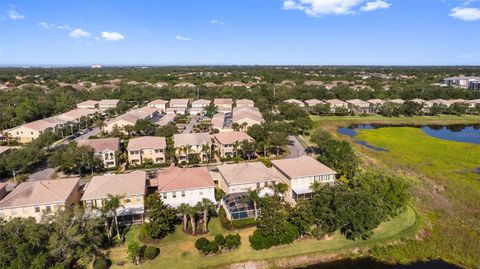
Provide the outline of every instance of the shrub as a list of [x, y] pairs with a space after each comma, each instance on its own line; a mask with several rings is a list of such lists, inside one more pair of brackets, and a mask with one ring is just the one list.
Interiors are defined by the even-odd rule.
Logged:
[[252, 218], [248, 218], [246, 219], [234, 220], [231, 222], [233, 226], [234, 227], [238, 229], [252, 227], [256, 226], [256, 221]]
[[215, 243], [220, 247], [224, 246], [226, 241], [225, 237], [221, 234], [217, 234], [214, 239]]
[[225, 228], [227, 230], [233, 230], [233, 226], [231, 221], [226, 217], [226, 213], [223, 207], [222, 206], [219, 210], [218, 215], [222, 224], [223, 228]]
[[101, 258], [96, 259], [93, 264], [93, 269], [106, 269], [110, 267], [111, 262], [105, 258], [103, 257], [99, 257]]
[[265, 166], [270, 167], [272, 166], [272, 164], [271, 160], [263, 157], [261, 157], [257, 159], [265, 165]]
[[237, 248], [239, 247], [241, 242], [241, 238], [239, 234], [235, 234], [235, 235], [230, 234], [225, 237], [225, 244], [226, 248], [231, 250], [232, 249]]
[[219, 251], [219, 247], [216, 243], [215, 241], [210, 241], [212, 242], [209, 242], [206, 246], [204, 250], [204, 254], [213, 253], [218, 253]]
[[250, 243], [252, 248], [256, 250], [265, 249], [271, 248], [271, 247], [275, 245], [275, 241], [273, 237], [269, 236], [268, 237], [264, 235], [261, 231], [257, 230], [255, 230], [255, 232], [249, 238]]
[[209, 243], [209, 240], [207, 238], [203, 237], [202, 237], [198, 239], [197, 239], [195, 243], [195, 248], [199, 250], [200, 251], [205, 252], [206, 247]]
[[153, 259], [157, 257], [160, 252], [160, 250], [159, 248], [154, 246], [149, 245], [145, 248], [144, 252], [144, 256], [149, 259]]
[[285, 228], [285, 232], [280, 238], [278, 243], [281, 244], [287, 244], [291, 243], [300, 236], [297, 228], [292, 224], [290, 223], [286, 223]]

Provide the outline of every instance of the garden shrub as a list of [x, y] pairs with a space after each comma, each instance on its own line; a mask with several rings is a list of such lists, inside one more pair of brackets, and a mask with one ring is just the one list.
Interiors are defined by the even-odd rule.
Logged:
[[226, 248], [230, 250], [239, 247], [241, 242], [241, 238], [239, 234], [235, 234], [235, 235], [230, 234], [225, 237], [225, 244]]
[[153, 259], [157, 257], [160, 252], [160, 250], [159, 248], [154, 246], [149, 245], [145, 247], [144, 253], [144, 257], [148, 258], [149, 259]]
[[220, 247], [224, 246], [226, 241], [225, 237], [221, 234], [217, 234], [214, 239], [215, 243]]
[[299, 237], [299, 232], [297, 228], [292, 224], [290, 223], [286, 223], [285, 228], [285, 232], [280, 238], [278, 244], [289, 244]]
[[206, 246], [204, 250], [204, 254], [213, 253], [218, 253], [219, 251], [219, 247], [215, 241], [210, 241]]
[[209, 240], [207, 238], [203, 237], [202, 237], [198, 239], [197, 239], [195, 243], [195, 248], [202, 252], [205, 252], [205, 249], [208, 244], [209, 244]]
[[105, 258], [103, 257], [99, 257], [101, 258], [96, 259], [93, 264], [93, 269], [106, 269], [110, 267], [111, 262]]
[[233, 230], [233, 226], [231, 221], [226, 217], [226, 213], [223, 207], [222, 206], [219, 210], [218, 215], [220, 219], [222, 225], [224, 229], [229, 230]]
[[250, 243], [252, 248], [256, 250], [264, 249], [268, 249], [275, 245], [275, 241], [273, 237], [269, 236], [268, 237], [263, 234], [260, 230], [255, 230], [253, 234], [249, 238]]

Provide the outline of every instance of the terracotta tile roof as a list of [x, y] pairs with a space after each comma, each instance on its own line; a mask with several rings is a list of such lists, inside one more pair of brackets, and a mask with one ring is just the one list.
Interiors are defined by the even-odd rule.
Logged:
[[230, 98], [215, 98], [213, 102], [216, 105], [231, 105], [233, 104], [233, 100]]
[[194, 101], [193, 100], [192, 105], [208, 105], [212, 102], [209, 100], [203, 99], [199, 99]]
[[94, 106], [99, 104], [99, 101], [93, 100], [87, 100], [82, 102], [81, 102], [77, 104], [77, 108], [79, 106]]
[[0, 155], [7, 152], [9, 150], [10, 150], [11, 147], [7, 146], [0, 146]]
[[57, 116], [56, 117], [66, 121], [71, 121], [78, 120], [82, 117], [87, 117], [95, 114], [97, 111], [93, 109], [77, 108], [64, 113]]
[[272, 170], [266, 167], [263, 163], [259, 162], [253, 162], [251, 163], [227, 164], [218, 166], [218, 170], [222, 176], [229, 185], [241, 184], [261, 182], [265, 182], [276, 181], [280, 179]]
[[248, 118], [260, 122], [264, 122], [263, 116], [258, 110], [250, 109], [242, 109], [238, 110], [234, 110], [232, 120], [234, 122], [240, 121], [240, 120]]
[[46, 130], [47, 129], [52, 128], [52, 129], [56, 127], [61, 124], [63, 124], [66, 122], [59, 119], [56, 119], [52, 117], [52, 118], [43, 119], [24, 124], [24, 125], [18, 127], [22, 127], [22, 126], [33, 129], [33, 130], [42, 131], [42, 132]]
[[388, 100], [388, 102], [398, 104], [403, 104], [405, 101], [401, 99], [391, 99], [393, 100]]
[[209, 134], [207, 133], [190, 133], [188, 134], [176, 134], [173, 136], [175, 149], [176, 148], [177, 148], [188, 145], [193, 146], [198, 145], [211, 144], [211, 139]]
[[116, 106], [120, 100], [118, 99], [104, 99], [100, 101], [99, 100], [99, 105], [100, 107], [105, 106], [111, 106], [115, 105]]
[[171, 99], [170, 101], [170, 105], [171, 109], [173, 107], [187, 107], [189, 102], [189, 99]]
[[146, 191], [146, 173], [142, 171], [136, 171], [126, 174], [117, 174], [101, 176], [94, 176], [88, 184], [87, 184], [84, 195], [82, 197], [81, 201], [88, 200], [107, 198], [109, 194], [112, 195], [123, 195], [128, 196], [141, 195], [145, 195]]
[[425, 103], [425, 100], [417, 98], [415, 99], [409, 100], [412, 102], [416, 103], [421, 104]]
[[286, 103], [293, 104], [297, 105], [301, 107], [305, 106], [305, 105], [302, 101], [295, 99], [290, 99], [283, 101]]
[[306, 155], [298, 158], [277, 160], [272, 160], [272, 164], [279, 170], [283, 173], [290, 178], [306, 177], [310, 176], [330, 174], [335, 174], [336, 172], [313, 158]]
[[346, 102], [353, 105], [358, 106], [369, 106], [369, 103], [359, 99], [350, 99], [352, 100], [347, 100]]
[[88, 146], [92, 148], [95, 152], [114, 151], [118, 151], [120, 148], [120, 139], [118, 138], [100, 138], [102, 139], [97, 139], [79, 140], [77, 143], [78, 146]]
[[215, 134], [214, 133], [214, 138], [222, 144], [232, 144], [236, 142], [240, 142], [244, 140], [251, 141], [249, 142], [253, 141], [253, 138], [248, 135], [247, 133], [239, 131], [228, 131], [226, 132], [222, 132]]
[[341, 100], [337, 99], [329, 99], [331, 100], [326, 100], [325, 102], [330, 104], [333, 105], [347, 105], [347, 103]]
[[169, 101], [160, 99], [156, 99], [158, 100], [154, 100], [148, 103], [149, 106], [158, 105], [165, 105], [169, 103]]
[[170, 167], [163, 170], [158, 171], [157, 174], [156, 180], [150, 180], [152, 186], [158, 186], [158, 192], [173, 191], [194, 189], [207, 188], [211, 188], [215, 187], [212, 176], [210, 174], [207, 168], [203, 167], [189, 168]]
[[324, 102], [317, 99], [308, 99], [310, 100], [306, 100], [305, 103], [310, 107], [311, 107], [321, 104], [325, 104]]
[[240, 105], [254, 105], [254, 101], [249, 99], [238, 99], [240, 100], [236, 100], [236, 104], [237, 106]]
[[74, 189], [78, 187], [79, 178], [67, 178], [63, 179], [51, 180], [27, 181], [20, 184], [10, 193], [6, 197], [0, 201], [0, 208], [5, 208], [29, 206], [58, 203], [65, 203], [68, 198]]
[[157, 120], [157, 125], [161, 126], [165, 126], [169, 123], [173, 121], [175, 119], [176, 115], [172, 113], [170, 113], [163, 116], [158, 122]]
[[221, 112], [214, 115], [213, 116], [211, 120], [211, 122], [214, 128], [223, 129], [225, 122], [225, 113]]
[[165, 137], [164, 137], [143, 136], [145, 137], [132, 138], [129, 142], [127, 148], [128, 151], [132, 151], [146, 149], [165, 149], [166, 147], [166, 141]]
[[386, 102], [384, 100], [378, 99], [371, 99], [367, 100], [368, 103], [376, 105], [382, 105]]

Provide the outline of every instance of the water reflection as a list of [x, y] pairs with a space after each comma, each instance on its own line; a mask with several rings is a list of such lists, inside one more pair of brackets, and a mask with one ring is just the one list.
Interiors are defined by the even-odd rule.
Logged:
[[447, 263], [441, 260], [420, 261], [410, 264], [403, 265], [399, 264], [395, 265], [387, 264], [375, 260], [371, 258], [361, 258], [359, 259], [348, 259], [318, 264], [309, 266], [302, 268], [311, 269], [372, 269], [462, 269], [462, 267]]

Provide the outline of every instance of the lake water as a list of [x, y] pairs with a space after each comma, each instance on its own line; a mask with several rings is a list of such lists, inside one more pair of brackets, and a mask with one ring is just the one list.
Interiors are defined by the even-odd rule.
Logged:
[[423, 261], [405, 265], [392, 265], [383, 263], [375, 260], [371, 258], [361, 258], [357, 259], [349, 259], [317, 264], [309, 266], [302, 268], [311, 269], [375, 269], [463, 269], [461, 267], [438, 260]]
[[[414, 127], [421, 128], [425, 134], [437, 138], [452, 141], [468, 143], [480, 144], [480, 125], [452, 125], [442, 126], [434, 125], [414, 126], [408, 125], [408, 127]], [[383, 127], [403, 127], [405, 126], [394, 125], [396, 126], [388, 125], [360, 124], [362, 125], [354, 125], [347, 127], [338, 128], [337, 132], [344, 135], [347, 135], [353, 138], [357, 135], [356, 129], [375, 129]], [[360, 144], [366, 142], [360, 141], [356, 143], [362, 142]], [[366, 147], [371, 147], [371, 144]]]

